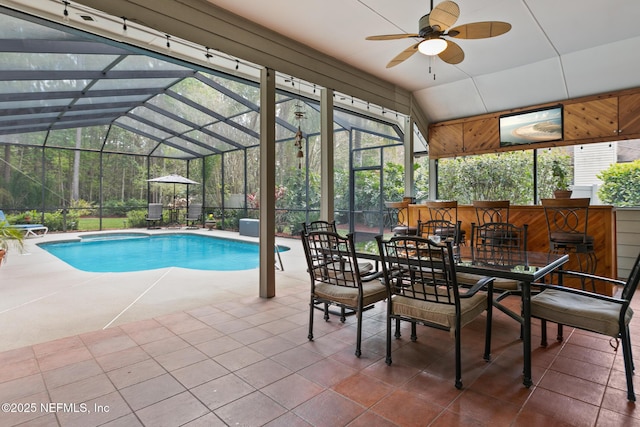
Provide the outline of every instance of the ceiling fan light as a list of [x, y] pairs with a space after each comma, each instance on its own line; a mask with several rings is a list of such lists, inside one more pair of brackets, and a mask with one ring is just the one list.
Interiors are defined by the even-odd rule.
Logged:
[[431, 56], [436, 55], [444, 51], [447, 47], [447, 41], [443, 39], [439, 38], [434, 38], [432, 39], [428, 39], [421, 42], [418, 47], [419, 52], [425, 55]]

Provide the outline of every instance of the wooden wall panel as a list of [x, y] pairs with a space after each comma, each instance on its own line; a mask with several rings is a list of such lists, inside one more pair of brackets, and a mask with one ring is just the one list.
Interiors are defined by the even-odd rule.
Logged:
[[464, 152], [490, 152], [500, 147], [499, 127], [498, 118], [489, 118], [465, 122], [463, 123], [464, 137]]
[[[499, 131], [497, 126], [490, 125], [491, 121], [498, 121], [500, 115], [523, 112], [535, 109], [559, 105], [559, 102], [548, 103], [490, 113], [430, 124], [428, 137], [431, 158], [441, 158], [468, 155], [554, 147], [633, 139], [640, 139], [640, 87], [573, 99], [560, 102], [564, 107], [564, 140], [528, 144], [524, 146], [499, 147]], [[446, 130], [458, 129], [454, 126], [464, 126], [462, 141], [458, 141], [458, 133], [454, 144], [452, 138], [447, 138], [449, 143], [436, 135], [436, 145], [434, 150], [432, 142], [433, 135]], [[453, 127], [438, 129], [443, 126]], [[453, 150], [458, 147], [458, 151]]]
[[454, 153], [463, 153], [463, 127], [462, 123], [457, 123], [455, 124], [448, 124], [430, 127], [429, 142], [429, 157], [436, 158], [443, 155]]
[[564, 140], [576, 140], [593, 138], [608, 137], [618, 134], [618, 98], [616, 97], [607, 98], [564, 105]]
[[619, 111], [619, 132], [621, 135], [632, 134], [636, 134], [640, 133], [640, 93], [634, 94], [620, 96], [618, 105]]

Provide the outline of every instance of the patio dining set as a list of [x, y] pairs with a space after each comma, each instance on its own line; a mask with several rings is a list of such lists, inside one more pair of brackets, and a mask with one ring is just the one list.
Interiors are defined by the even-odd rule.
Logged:
[[[308, 340], [314, 340], [314, 317], [320, 309], [326, 322], [330, 319], [329, 305], [340, 307], [340, 320], [344, 322], [345, 313], [356, 315], [355, 357], [361, 357], [363, 311], [373, 304], [386, 304], [386, 364], [392, 365], [393, 339], [401, 339], [401, 321], [410, 323], [410, 341], [418, 340], [417, 324], [449, 331], [455, 345], [455, 388], [463, 388], [461, 346], [464, 326], [482, 316], [485, 320], [485, 343], [482, 358], [490, 361], [493, 308], [498, 308], [520, 324], [523, 353], [523, 385], [528, 388], [533, 384], [531, 364], [531, 318], [541, 319], [541, 346], [547, 346], [546, 321], [558, 324], [557, 340], [563, 340], [563, 325], [612, 337], [621, 344], [627, 383], [627, 400], [634, 401], [632, 348], [630, 340], [629, 325], [633, 313], [629, 306], [640, 279], [640, 254], [636, 260], [627, 281], [622, 281], [594, 275], [595, 256], [592, 252], [592, 238], [574, 222], [579, 214], [588, 209], [588, 201], [577, 199], [543, 201], [549, 234], [549, 250], [545, 252], [527, 250], [527, 225], [519, 227], [508, 222], [508, 201], [476, 202], [477, 223], [472, 224], [470, 240], [460, 236], [454, 202], [433, 202], [431, 219], [420, 221], [412, 231], [406, 222], [391, 236], [376, 236], [376, 252], [358, 250], [354, 234], [340, 235], [334, 222], [320, 221], [304, 224], [301, 235], [311, 284]], [[596, 293], [595, 282], [609, 282], [619, 290], [614, 297]], [[571, 271], [564, 269], [570, 256], [585, 259], [587, 263], [579, 263], [583, 271]], [[502, 301], [511, 296], [520, 298], [519, 311], [508, 308]], [[562, 285], [570, 277], [578, 277], [578, 287]]]

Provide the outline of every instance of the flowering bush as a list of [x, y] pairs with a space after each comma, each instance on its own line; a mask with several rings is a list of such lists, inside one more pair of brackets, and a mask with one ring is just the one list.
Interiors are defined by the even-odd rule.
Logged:
[[177, 196], [176, 197], [173, 204], [170, 203], [169, 206], [171, 208], [186, 208], [188, 205], [188, 201], [185, 197], [181, 197]]
[[[256, 193], [251, 193], [247, 195], [247, 204], [250, 208], [257, 209], [260, 207], [259, 192], [254, 192]], [[276, 202], [284, 197], [286, 194], [287, 189], [283, 186], [276, 186], [275, 191], [275, 198]]]
[[251, 193], [247, 195], [247, 205], [252, 208], [259, 208], [259, 197], [257, 192], [255, 193]]

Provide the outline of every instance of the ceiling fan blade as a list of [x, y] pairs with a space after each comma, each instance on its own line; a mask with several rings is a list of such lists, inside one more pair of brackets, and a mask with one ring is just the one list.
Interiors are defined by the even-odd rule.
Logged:
[[462, 49], [459, 45], [452, 41], [446, 39], [447, 43], [447, 48], [442, 52], [438, 56], [445, 62], [452, 64], [458, 64], [464, 60], [464, 53]]
[[454, 1], [443, 1], [433, 8], [429, 15], [429, 25], [433, 27], [437, 26], [439, 31], [445, 31], [453, 25], [458, 19], [460, 12], [459, 6]]
[[511, 30], [511, 24], [499, 21], [485, 21], [483, 22], [478, 22], [461, 25], [450, 29], [447, 35], [451, 37], [462, 39], [480, 39], [493, 37], [501, 35]]
[[388, 35], [382, 35], [370, 36], [366, 37], [366, 40], [391, 40], [408, 38], [421, 37], [417, 34], [390, 34]]
[[390, 68], [395, 66], [403, 62], [417, 52], [418, 52], [418, 45], [423, 41], [421, 41], [409, 47], [403, 51], [395, 57], [387, 64], [386, 68]]

